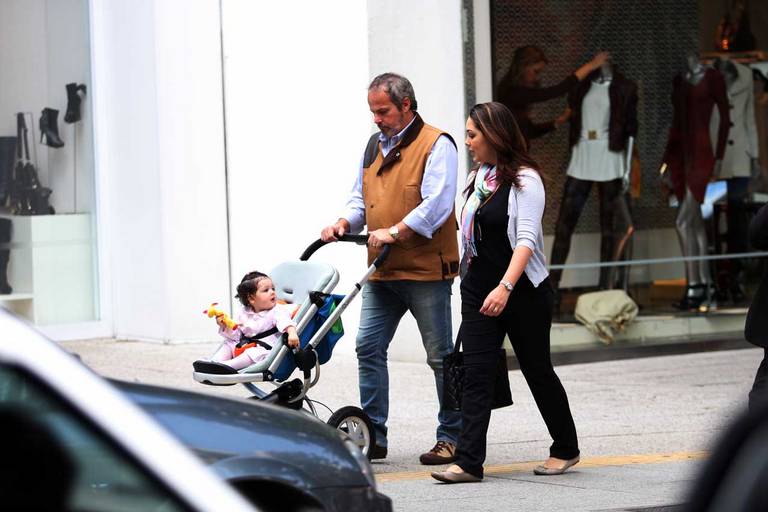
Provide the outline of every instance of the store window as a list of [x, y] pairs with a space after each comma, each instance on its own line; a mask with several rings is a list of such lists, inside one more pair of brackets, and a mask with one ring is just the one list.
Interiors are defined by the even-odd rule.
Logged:
[[[637, 337], [693, 337], [724, 333], [740, 336], [746, 312], [765, 258], [730, 255], [753, 253], [745, 232], [750, 218], [768, 199], [768, 157], [760, 147], [768, 138], [768, 56], [761, 50], [768, 23], [768, 8], [761, 3], [725, 2], [716, 9], [703, 0], [663, 2], [492, 0], [490, 10], [494, 99], [510, 106], [530, 140], [531, 154], [548, 176], [545, 218], [546, 250], [559, 299], [556, 322], [576, 322], [577, 304], [594, 291], [623, 290], [638, 307], [640, 317], [657, 321], [648, 332], [636, 331]], [[604, 50], [611, 52], [608, 62], [580, 81], [568, 77]], [[530, 77], [521, 74], [526, 65], [540, 66]]]
[[0, 2], [0, 68], [3, 72], [0, 93], [0, 304], [19, 313], [38, 325], [57, 325], [95, 320], [99, 315], [97, 298], [93, 129], [90, 102], [91, 85], [88, 0], [9, 0]]

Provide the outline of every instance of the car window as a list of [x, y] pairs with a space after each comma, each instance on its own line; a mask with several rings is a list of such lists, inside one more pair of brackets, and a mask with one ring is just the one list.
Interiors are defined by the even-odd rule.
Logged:
[[0, 452], [3, 456], [0, 466], [0, 499], [4, 503], [23, 503], [27, 510], [109, 511], [146, 511], [169, 512], [191, 510], [162, 485], [144, 468], [118, 447], [87, 420], [67, 405], [33, 376], [17, 368], [0, 365], [0, 423], [3, 433], [0, 437]]

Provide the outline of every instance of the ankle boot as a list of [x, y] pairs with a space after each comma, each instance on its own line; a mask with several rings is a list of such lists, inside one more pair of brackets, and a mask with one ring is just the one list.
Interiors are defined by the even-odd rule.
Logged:
[[707, 285], [703, 284], [698, 284], [694, 285], [688, 285], [681, 300], [673, 304], [675, 308], [683, 311], [688, 310], [698, 310], [701, 305], [707, 300]]
[[64, 146], [64, 143], [59, 136], [57, 122], [58, 110], [47, 108], [43, 108], [39, 122], [41, 141], [50, 147], [57, 148]]
[[86, 84], [81, 84], [71, 83], [66, 85], [67, 96], [68, 100], [67, 109], [63, 120], [67, 123], [74, 123], [81, 120], [81, 113], [80, 108], [82, 99], [79, 93], [80, 90], [84, 96], [86, 93]]
[[[10, 250], [6, 248], [0, 249], [0, 294], [8, 294], [12, 293], [12, 289], [7, 280], [7, 268], [9, 260]], [[11, 240], [11, 233], [12, 223], [10, 219], [0, 219], [0, 244], [8, 244]]]

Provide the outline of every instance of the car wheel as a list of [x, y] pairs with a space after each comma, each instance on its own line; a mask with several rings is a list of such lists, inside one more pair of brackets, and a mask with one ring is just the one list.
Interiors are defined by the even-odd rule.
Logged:
[[375, 443], [375, 433], [372, 422], [367, 414], [360, 408], [353, 406], [345, 406], [333, 413], [327, 422], [331, 426], [345, 433], [361, 450], [363, 454], [367, 456]]

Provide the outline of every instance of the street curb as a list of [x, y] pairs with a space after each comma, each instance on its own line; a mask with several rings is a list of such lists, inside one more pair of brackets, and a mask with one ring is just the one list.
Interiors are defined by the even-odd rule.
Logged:
[[[551, 357], [554, 366], [638, 358], [705, 352], [756, 348], [742, 338], [725, 338], [727, 339], [704, 340], [667, 343], [639, 344], [620, 344], [552, 352]], [[507, 364], [509, 370], [515, 370], [519, 369], [518, 361], [514, 355], [508, 355]]]

